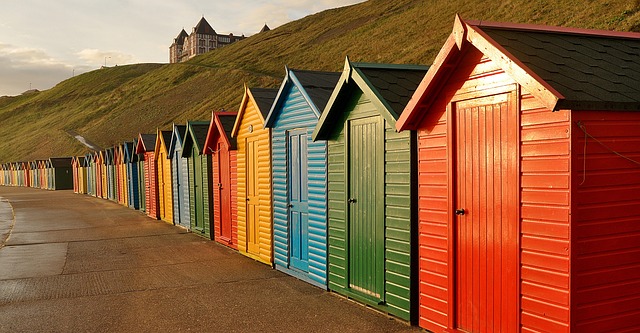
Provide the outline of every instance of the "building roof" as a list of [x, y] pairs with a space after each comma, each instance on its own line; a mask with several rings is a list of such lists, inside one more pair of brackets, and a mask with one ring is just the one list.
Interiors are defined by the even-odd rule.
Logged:
[[278, 92], [278, 89], [262, 88], [249, 88], [250, 91], [253, 98], [256, 103], [257, 107], [264, 118], [267, 116], [271, 108], [273, 102]]
[[387, 121], [395, 123], [429, 68], [428, 66], [385, 64], [351, 63], [347, 57], [343, 72], [321, 116], [313, 134], [313, 140], [326, 138], [334, 127], [333, 125], [345, 109], [343, 104], [347, 103], [354, 89], [360, 89], [375, 104]]
[[298, 70], [286, 68], [286, 74], [282, 84], [274, 101], [265, 122], [265, 127], [272, 127], [281, 106], [286, 100], [287, 96], [284, 95], [290, 85], [296, 85], [318, 118], [319, 118], [327, 103], [341, 75], [339, 72], [328, 72], [316, 71]]
[[424, 111], [434, 100], [440, 86], [446, 82], [446, 78], [456, 67], [458, 61], [468, 47], [473, 46], [504, 70], [509, 76], [551, 110], [640, 110], [640, 33], [635, 33], [592, 30], [532, 25], [466, 21], [456, 16], [453, 30], [413, 97], [395, 127], [399, 130], [415, 128]]
[[477, 25], [477, 28], [484, 32], [495, 42], [520, 61], [543, 80], [564, 96], [558, 103], [557, 109], [589, 108], [589, 104], [598, 109], [605, 108], [608, 103], [611, 107], [626, 109], [626, 104], [635, 109], [640, 111], [640, 33], [635, 39], [608, 35], [588, 35], [570, 31], [566, 32], [519, 28], [515, 27], [498, 27]]
[[184, 45], [184, 42], [185, 38], [188, 38], [188, 36], [187, 32], [183, 29], [181, 31], [175, 39], [174, 42], [178, 45]]
[[178, 125], [174, 123], [173, 125], [173, 129], [171, 133], [171, 139], [170, 144], [168, 148], [168, 156], [171, 160], [173, 158], [176, 147], [176, 145], [182, 146], [186, 130], [186, 125]]
[[260, 33], [272, 30], [267, 26], [266, 22], [265, 24], [259, 32]]
[[141, 134], [143, 133], [139, 134], [139, 140], [136, 149], [136, 153], [140, 154], [141, 153], [147, 152], [151, 152], [155, 151], [156, 134]]
[[223, 135], [223, 139], [228, 145], [230, 150], [237, 150], [237, 139], [231, 136], [237, 115], [237, 112], [212, 112], [212, 117], [207, 136], [204, 145], [205, 153], [208, 154], [212, 153], [217, 147], [213, 146], [215, 135]]
[[243, 119], [249, 100], [254, 101], [260, 117], [264, 124], [267, 116], [278, 93], [278, 89], [252, 88], [248, 88], [245, 84], [245, 90], [241, 104], [231, 133], [232, 137], [236, 137]]
[[182, 157], [188, 157], [191, 155], [191, 151], [192, 145], [196, 144], [195, 145], [199, 155], [202, 154], [209, 127], [209, 122], [201, 121], [188, 121], [187, 128], [185, 136], [183, 140], [183, 148]]
[[196, 26], [194, 28], [194, 32], [198, 34], [202, 34], [215, 35], [216, 33], [215, 31], [203, 16]]

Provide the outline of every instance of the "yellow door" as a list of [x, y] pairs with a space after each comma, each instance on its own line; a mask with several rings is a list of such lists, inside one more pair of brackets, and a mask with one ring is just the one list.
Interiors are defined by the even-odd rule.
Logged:
[[252, 254], [259, 255], [259, 193], [258, 172], [259, 142], [256, 136], [246, 139], [246, 167], [247, 173], [246, 180], [247, 182], [246, 187], [247, 199], [246, 197], [247, 207], [247, 252]]

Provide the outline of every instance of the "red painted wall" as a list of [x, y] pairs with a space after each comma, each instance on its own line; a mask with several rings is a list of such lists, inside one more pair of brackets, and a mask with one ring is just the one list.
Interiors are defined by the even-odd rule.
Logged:
[[[627, 112], [617, 112], [573, 111], [572, 116], [572, 178], [573, 198], [571, 235], [572, 239], [572, 308], [573, 332], [637, 331], [640, 321], [640, 165], [615, 154], [609, 148], [640, 163], [640, 115], [637, 111]], [[596, 139], [588, 137], [585, 150], [585, 133], [578, 127], [577, 122], [582, 123], [587, 132]]]
[[[519, 184], [512, 184], [514, 191], [518, 192], [520, 201], [517, 210], [518, 245], [521, 251], [515, 258], [518, 281], [515, 296], [520, 307], [516, 323], [507, 323], [507, 329], [517, 330], [517, 323], [523, 332], [569, 332], [569, 209], [570, 205], [569, 184], [570, 161], [569, 138], [569, 112], [552, 112], [544, 108], [524, 90], [520, 99], [519, 126], [520, 144]], [[436, 100], [426, 112], [418, 132], [419, 210], [419, 325], [437, 333], [455, 326], [455, 259], [455, 218], [451, 185], [454, 178], [451, 146], [453, 142], [450, 124], [447, 124], [449, 102], [454, 98], [472, 98], [493, 93], [491, 89], [503, 89], [507, 86], [516, 87], [515, 82], [493, 63], [474, 48], [464, 54], [461, 62], [443, 84]], [[483, 321], [480, 326], [491, 331], [497, 328]]]
[[[237, 164], [236, 159], [237, 151], [233, 150], [223, 149], [212, 155], [213, 166], [212, 170], [214, 207], [215, 240], [223, 244], [231, 247], [237, 250]], [[230, 198], [226, 199], [231, 201], [222, 200], [220, 190], [217, 184], [221, 178], [226, 178], [226, 182], [230, 183]], [[227, 159], [229, 167], [227, 175], [220, 174], [221, 170], [219, 161], [219, 158]], [[221, 224], [224, 224], [224, 227], [231, 229], [231, 236], [228, 240], [221, 234]], [[218, 143], [226, 146], [222, 137], [218, 135], [217, 140], [214, 146], [218, 147]], [[223, 201], [228, 203], [225, 208], [223, 205]]]
[[157, 195], [157, 170], [155, 164], [155, 159], [154, 152], [152, 151], [150, 152], [144, 152], [145, 158], [144, 162], [145, 166], [145, 185], [146, 211], [148, 216], [157, 219], [159, 218], [158, 214], [159, 206]]

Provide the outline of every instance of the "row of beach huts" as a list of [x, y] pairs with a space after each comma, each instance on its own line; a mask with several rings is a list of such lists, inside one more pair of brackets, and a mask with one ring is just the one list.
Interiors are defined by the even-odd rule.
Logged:
[[327, 289], [434, 332], [593, 332], [637, 330], [640, 316], [640, 146], [640, 34], [525, 25], [465, 21], [456, 16], [453, 30], [431, 66], [353, 63], [346, 59], [342, 73], [287, 69], [280, 89], [246, 88], [238, 112], [213, 112], [210, 121], [191, 121], [82, 156], [2, 165], [2, 184], [57, 189], [72, 188], [75, 192], [109, 199], [238, 250], [245, 255], [319, 287]]

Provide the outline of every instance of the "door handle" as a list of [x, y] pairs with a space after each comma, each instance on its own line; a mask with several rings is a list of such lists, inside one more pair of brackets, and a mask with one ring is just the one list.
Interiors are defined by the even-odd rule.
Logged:
[[250, 200], [250, 198], [246, 198], [246, 201], [249, 202]]
[[456, 215], [465, 215], [465, 209], [456, 209], [455, 212]]
[[358, 201], [354, 198], [351, 198], [346, 201], [349, 203], [355, 203]]
[[291, 203], [287, 205], [288, 208], [292, 208], [293, 207], [293, 203], [292, 205]]

